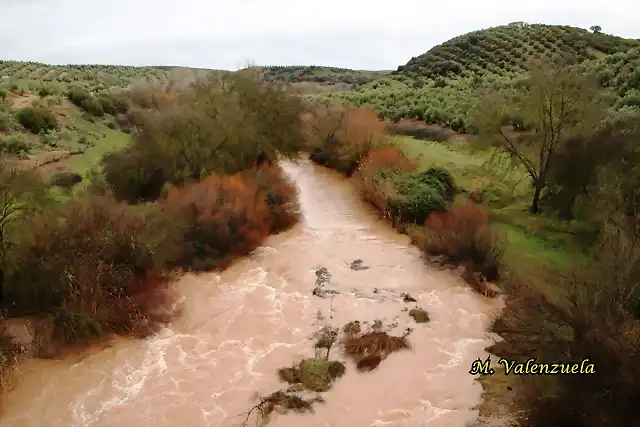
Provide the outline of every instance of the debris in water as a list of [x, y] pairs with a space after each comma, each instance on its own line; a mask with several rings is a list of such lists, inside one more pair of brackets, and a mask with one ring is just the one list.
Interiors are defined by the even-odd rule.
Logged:
[[289, 368], [281, 368], [278, 370], [278, 374], [281, 380], [290, 384], [294, 384], [301, 383], [300, 372], [297, 367], [293, 367]]
[[328, 368], [329, 374], [333, 380], [341, 377], [345, 374], [346, 370], [346, 369], [345, 365], [341, 362], [336, 361], [332, 361], [329, 366]]
[[312, 358], [314, 359], [305, 359], [300, 363], [299, 367], [301, 383], [306, 389], [317, 392], [327, 392], [331, 387], [331, 383], [333, 379], [329, 371], [329, 368], [333, 362], [323, 359]]
[[328, 270], [327, 268], [323, 267], [319, 269], [315, 271], [315, 273], [317, 277], [316, 281], [316, 285], [320, 285], [325, 283], [329, 281], [331, 277], [331, 275]]
[[340, 293], [336, 290], [332, 289], [327, 289], [323, 286], [330, 283], [331, 274], [324, 266], [316, 271], [317, 278], [315, 283], [315, 287], [312, 294], [319, 297], [324, 298], [335, 295]]
[[416, 323], [425, 323], [429, 321], [430, 320], [429, 316], [427, 312], [421, 308], [415, 308], [409, 311], [409, 315], [413, 318]]
[[406, 304], [407, 303], [413, 302], [417, 302], [417, 300], [411, 296], [411, 295], [407, 293], [404, 293], [402, 294], [403, 300]]
[[357, 363], [357, 367], [358, 371], [363, 372], [367, 372], [372, 370], [379, 366], [382, 360], [381, 356], [378, 354], [371, 354], [373, 355], [368, 355], [361, 358]]
[[372, 326], [372, 329], [377, 330], [382, 329], [383, 325], [381, 320], [375, 320]]
[[322, 358], [308, 358], [301, 361], [298, 366], [283, 368], [278, 369], [278, 376], [283, 381], [293, 385], [302, 385], [294, 387], [296, 391], [307, 390], [317, 392], [323, 392], [328, 391], [331, 387], [333, 380], [342, 377], [346, 371], [346, 368], [342, 362], [336, 361], [332, 361]]
[[360, 333], [361, 331], [361, 326], [360, 322], [357, 320], [356, 321], [350, 322], [345, 325], [343, 329], [344, 333], [350, 335], [356, 335]]
[[358, 271], [365, 270], [369, 269], [369, 267], [363, 265], [363, 260], [359, 259], [357, 259], [353, 261], [350, 266], [351, 270]]
[[247, 427], [252, 414], [257, 411], [258, 417], [256, 425], [263, 426], [268, 423], [270, 416], [274, 410], [280, 413], [285, 413], [292, 411], [299, 413], [313, 412], [313, 404], [317, 402], [324, 403], [324, 399], [319, 396], [309, 399], [305, 399], [292, 393], [280, 390], [273, 393], [265, 397], [258, 396], [259, 402], [246, 413], [246, 417], [241, 426]]
[[353, 335], [347, 336], [343, 342], [345, 354], [351, 358], [355, 359], [359, 370], [370, 370], [374, 369], [389, 355], [394, 352], [410, 348], [405, 336], [399, 337], [389, 335], [385, 332], [377, 330], [361, 335]]
[[[327, 351], [325, 357], [327, 360], [331, 349], [331, 348], [337, 339], [338, 335], [338, 329], [326, 326], [319, 331], [314, 335], [316, 342], [315, 346], [316, 350], [321, 349], [326, 349]], [[317, 357], [321, 357], [317, 353], [316, 354]]]

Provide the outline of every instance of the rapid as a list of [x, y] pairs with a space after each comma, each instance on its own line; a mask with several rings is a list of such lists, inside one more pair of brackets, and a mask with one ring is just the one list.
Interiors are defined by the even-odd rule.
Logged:
[[[297, 185], [303, 217], [300, 224], [285, 233], [270, 237], [259, 250], [220, 273], [185, 274], [174, 285], [180, 296], [181, 315], [159, 333], [143, 340], [121, 339], [80, 357], [67, 357], [61, 360], [35, 360], [22, 367], [24, 374], [15, 388], [4, 397], [0, 427], [222, 427], [241, 426], [247, 412], [255, 403], [255, 394], [265, 395], [287, 387], [275, 372], [314, 354], [312, 335], [325, 325], [340, 327], [357, 319], [365, 326], [381, 321], [384, 329], [397, 336], [412, 327], [408, 340], [412, 349], [392, 354], [371, 372], [358, 373], [353, 362], [346, 362], [347, 370], [323, 396], [327, 402], [315, 405], [314, 414], [273, 414], [269, 427], [372, 427], [393, 426], [464, 427], [475, 420], [483, 388], [469, 372], [472, 361], [488, 356], [484, 349], [494, 341], [487, 329], [501, 302], [476, 295], [457, 275], [428, 266], [406, 237], [393, 230], [359, 199], [352, 185], [339, 174], [304, 161], [282, 165]], [[312, 295], [318, 269], [324, 267], [331, 273], [331, 286], [339, 293], [330, 299]], [[427, 311], [431, 321], [417, 325], [405, 310], [417, 306]], [[358, 258], [369, 269], [352, 270], [349, 265]], [[406, 304], [400, 296], [407, 292], [418, 301]], [[332, 351], [332, 359], [345, 360], [337, 346]]]

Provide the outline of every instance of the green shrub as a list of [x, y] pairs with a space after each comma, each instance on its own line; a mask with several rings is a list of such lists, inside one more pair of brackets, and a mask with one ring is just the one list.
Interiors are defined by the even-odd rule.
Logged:
[[117, 111], [115, 106], [113, 102], [110, 97], [104, 96], [99, 96], [98, 100], [104, 113], [111, 115], [113, 115], [117, 114]]
[[444, 184], [437, 179], [431, 176], [424, 176], [420, 172], [398, 173], [393, 179], [395, 189], [397, 193], [390, 198], [389, 203], [389, 207], [393, 215], [400, 218], [404, 222], [422, 224], [432, 212], [443, 210], [446, 204], [446, 200], [444, 196], [445, 188]]
[[0, 153], [5, 153], [15, 155], [20, 155], [29, 154], [32, 148], [30, 143], [21, 135], [12, 135], [0, 139]]
[[436, 168], [430, 168], [420, 174], [422, 178], [423, 182], [427, 183], [431, 182], [431, 179], [434, 179], [442, 185], [443, 194], [446, 199], [451, 200], [455, 194], [456, 190], [456, 186], [455, 181], [453, 177], [448, 171], [443, 168], [434, 167]]
[[76, 86], [71, 88], [67, 94], [67, 98], [75, 105], [82, 108], [82, 103], [86, 100], [92, 98], [90, 93], [84, 89]]
[[42, 98], [44, 98], [46, 97], [54, 94], [54, 90], [52, 88], [48, 87], [44, 86], [46, 87], [41, 87], [38, 92], [38, 96]]
[[0, 112], [0, 132], [7, 132], [13, 130], [14, 126], [14, 118], [9, 114], [5, 112]]
[[50, 185], [65, 188], [70, 188], [81, 182], [82, 182], [82, 176], [76, 173], [72, 172], [60, 172], [53, 175], [50, 180]]
[[110, 183], [119, 199], [132, 201], [151, 200], [158, 197], [166, 183], [180, 185], [193, 180], [199, 180], [212, 173], [224, 175], [248, 169], [257, 163], [275, 163], [280, 155], [291, 158], [297, 156], [305, 141], [301, 114], [303, 106], [300, 98], [289, 93], [283, 88], [242, 73], [230, 73], [220, 77], [212, 77], [202, 80], [178, 93], [153, 91], [155, 109], [151, 111], [132, 109], [125, 117], [119, 114], [116, 119], [129, 128], [134, 122], [137, 128], [132, 145], [127, 150], [107, 157], [103, 163], [106, 179]]
[[23, 127], [36, 135], [42, 131], [46, 132], [52, 130], [57, 129], [58, 125], [56, 118], [50, 110], [42, 107], [26, 107], [16, 112], [16, 118]]
[[104, 115], [104, 111], [101, 102], [95, 98], [90, 97], [83, 100], [80, 106], [82, 109], [92, 116], [101, 117]]

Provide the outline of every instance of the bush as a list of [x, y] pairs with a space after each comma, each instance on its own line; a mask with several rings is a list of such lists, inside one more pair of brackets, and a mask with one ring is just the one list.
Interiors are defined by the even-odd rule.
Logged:
[[54, 94], [54, 90], [52, 88], [48, 87], [41, 87], [38, 92], [38, 96], [42, 98], [44, 98]]
[[375, 205], [387, 218], [391, 218], [393, 225], [398, 225], [402, 223], [423, 223], [431, 212], [438, 211], [444, 209], [446, 201], [454, 195], [455, 184], [451, 175], [446, 170], [433, 168], [422, 172], [417, 172], [415, 163], [392, 145], [372, 150], [362, 162], [355, 176], [364, 199]]
[[[219, 175], [231, 174], [251, 168], [256, 163], [274, 164], [279, 156], [296, 157], [304, 142], [301, 119], [302, 105], [300, 99], [288, 93], [282, 88], [247, 75], [235, 73], [198, 82], [181, 93], [170, 95], [174, 100], [165, 104], [158, 110], [130, 109], [127, 126], [131, 127], [131, 121], [135, 119], [136, 129], [132, 146], [127, 150], [105, 158], [104, 165], [107, 181], [111, 184], [118, 198], [124, 200], [151, 200], [158, 197], [165, 183], [176, 185], [200, 179], [212, 173]], [[118, 120], [124, 119], [119, 115]]]
[[13, 118], [10, 114], [2, 112], [0, 112], [0, 132], [7, 132], [13, 130], [14, 126], [14, 122]]
[[115, 116], [118, 112], [113, 102], [110, 97], [104, 96], [102, 96], [98, 98], [98, 102], [100, 103], [102, 111], [107, 114]]
[[19, 134], [6, 137], [0, 138], [0, 153], [5, 153], [15, 155], [22, 155], [30, 153], [32, 147], [28, 140], [27, 140]]
[[81, 182], [82, 182], [82, 176], [76, 173], [70, 172], [60, 172], [53, 175], [50, 180], [50, 185], [65, 188], [70, 188]]
[[388, 174], [407, 172], [415, 170], [416, 166], [414, 162], [408, 158], [395, 146], [387, 146], [371, 150], [368, 154], [361, 162], [359, 167], [355, 175], [361, 195], [365, 201], [372, 203], [386, 218], [389, 214], [389, 199], [395, 190], [390, 182], [385, 180], [385, 176], [380, 172], [388, 172]]
[[549, 270], [539, 277], [549, 282], [549, 288], [560, 290], [553, 299], [526, 282], [517, 283], [511, 289], [503, 315], [494, 323], [492, 330], [505, 339], [488, 350], [500, 357], [524, 359], [535, 358], [540, 361], [555, 360], [579, 364], [584, 358], [595, 365], [595, 373], [587, 375], [523, 376], [516, 404], [523, 414], [521, 425], [537, 427], [592, 426], [614, 427], [633, 424], [640, 416], [640, 393], [637, 385], [640, 380], [638, 357], [640, 353], [640, 324], [626, 308], [630, 289], [637, 288], [637, 254], [629, 259], [629, 242], [615, 235], [609, 235], [617, 240], [618, 252], [602, 250], [603, 257], [597, 256], [586, 269], [569, 272]]
[[420, 123], [403, 121], [396, 123], [388, 123], [387, 128], [390, 134], [395, 135], [404, 135], [413, 137], [419, 139], [429, 141], [445, 142], [449, 140], [446, 130], [437, 126], [432, 126], [428, 127]]
[[104, 113], [102, 105], [100, 101], [92, 97], [90, 97], [85, 99], [81, 102], [80, 106], [83, 110], [92, 115], [98, 117], [103, 117]]
[[88, 99], [92, 99], [92, 96], [89, 92], [82, 88], [78, 87], [72, 87], [67, 94], [67, 98], [75, 105], [82, 108], [82, 103]]
[[436, 168], [430, 168], [425, 171], [421, 173], [422, 179], [426, 182], [432, 182], [432, 179], [436, 181], [438, 186], [442, 186], [442, 191], [444, 195], [447, 200], [452, 200], [456, 193], [457, 188], [453, 176], [446, 170], [442, 168], [434, 167]]
[[414, 243], [427, 254], [445, 257], [448, 262], [455, 264], [469, 264], [476, 271], [480, 272], [489, 280], [497, 280], [499, 261], [503, 252], [503, 243], [490, 228], [490, 211], [484, 206], [480, 206], [470, 202], [452, 204], [448, 212], [437, 212], [429, 215], [424, 226], [414, 230], [411, 237]]
[[278, 166], [262, 166], [246, 172], [249, 178], [255, 179], [262, 192], [265, 193], [266, 200], [271, 212], [272, 226], [273, 231], [280, 231], [285, 230], [297, 223], [300, 217], [300, 210], [297, 197], [298, 193], [296, 185], [288, 179], [283, 170]]
[[16, 118], [23, 127], [32, 133], [37, 134], [42, 131], [46, 132], [52, 130], [57, 129], [58, 125], [56, 118], [50, 110], [42, 107], [26, 107], [16, 112]]
[[3, 89], [0, 89], [0, 100], [4, 101], [7, 97], [7, 91]]
[[423, 172], [411, 172], [409, 173], [401, 173], [392, 175], [391, 179], [394, 183], [395, 193], [391, 195], [389, 202], [390, 212], [402, 222], [423, 224], [429, 215], [433, 212], [444, 210], [446, 204], [445, 193], [446, 189], [443, 183], [436, 178]]
[[167, 302], [166, 283], [162, 276], [163, 269], [174, 256], [177, 243], [170, 235], [175, 226], [156, 212], [152, 214], [147, 209], [119, 204], [106, 197], [94, 197], [89, 199], [73, 201], [34, 219], [29, 227], [30, 235], [17, 249], [19, 262], [11, 269], [5, 280], [3, 301], [10, 315], [17, 316], [34, 313], [47, 315], [52, 318], [55, 330], [55, 339], [59, 342], [73, 342], [108, 333], [142, 333], [148, 331], [153, 320], [160, 320], [156, 315], [158, 306]]
[[346, 105], [340, 106], [318, 106], [309, 122], [309, 129], [311, 145], [314, 150], [311, 160], [346, 174], [350, 175], [357, 169], [359, 161], [367, 155], [373, 148], [383, 145], [386, 141], [386, 128], [384, 122], [379, 120], [376, 113], [369, 108], [356, 108]]
[[[227, 266], [233, 258], [247, 254], [260, 245], [265, 238], [279, 227], [290, 224], [296, 216], [295, 205], [295, 186], [280, 180], [285, 177], [282, 172], [268, 168], [243, 172], [228, 176], [211, 175], [199, 182], [186, 184], [182, 187], [169, 186], [167, 196], [163, 203], [166, 209], [176, 221], [185, 225], [185, 233], [182, 237], [182, 253], [178, 265], [199, 270], [208, 270]], [[262, 182], [262, 187], [258, 182], [258, 177]], [[269, 192], [263, 191], [269, 186]]]

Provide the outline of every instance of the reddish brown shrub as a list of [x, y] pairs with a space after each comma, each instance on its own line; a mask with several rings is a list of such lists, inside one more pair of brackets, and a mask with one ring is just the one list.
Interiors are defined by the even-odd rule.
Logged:
[[316, 162], [350, 175], [355, 171], [360, 160], [364, 157], [373, 149], [387, 142], [385, 124], [370, 107], [363, 107], [357, 108], [349, 105], [338, 106], [320, 107], [315, 111], [313, 120], [309, 120], [311, 137], [314, 143], [311, 159]]
[[10, 316], [38, 314], [52, 316], [55, 327], [55, 338], [61, 342], [73, 342], [108, 333], [138, 333], [141, 326], [156, 322], [157, 305], [168, 303], [167, 282], [161, 273], [173, 256], [176, 241], [170, 233], [175, 230], [162, 216], [146, 207], [135, 207], [119, 204], [107, 197], [94, 197], [68, 203], [61, 208], [35, 218], [30, 227], [30, 235], [17, 249], [16, 262], [6, 279], [4, 301]]
[[260, 245], [269, 234], [292, 224], [296, 219], [295, 187], [285, 180], [283, 172], [274, 166], [266, 166], [261, 168], [220, 177], [213, 174], [199, 182], [188, 184], [182, 187], [170, 186], [164, 204], [169, 213], [186, 226], [186, 231], [183, 237], [183, 251], [179, 264], [185, 267], [191, 267], [197, 270], [204, 270], [224, 267], [235, 257], [247, 254]]
[[292, 181], [287, 178], [283, 169], [276, 165], [263, 165], [245, 173], [249, 178], [253, 177], [257, 182], [262, 191], [265, 193], [266, 200], [271, 212], [272, 226], [272, 232], [277, 232], [285, 230], [297, 223], [300, 217], [300, 211], [298, 201], [298, 191], [296, 186]]
[[456, 264], [464, 263], [481, 273], [489, 280], [495, 280], [498, 276], [498, 264], [503, 251], [502, 241], [495, 235], [490, 226], [490, 210], [485, 206], [468, 202], [453, 204], [447, 212], [434, 212], [428, 218], [424, 226], [412, 233], [412, 238], [415, 244], [425, 252], [431, 255], [443, 256], [448, 262]]

